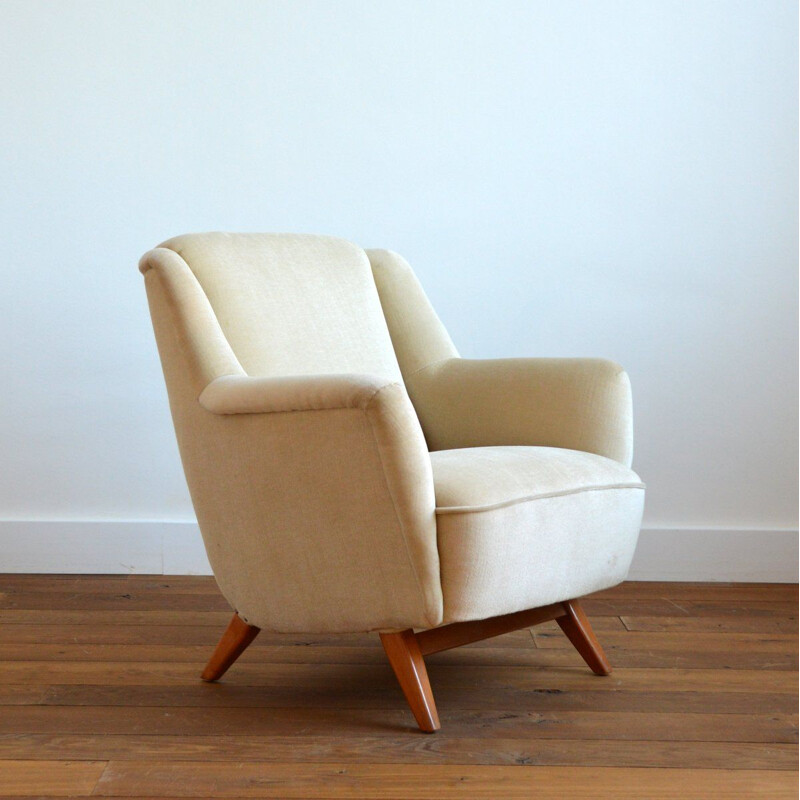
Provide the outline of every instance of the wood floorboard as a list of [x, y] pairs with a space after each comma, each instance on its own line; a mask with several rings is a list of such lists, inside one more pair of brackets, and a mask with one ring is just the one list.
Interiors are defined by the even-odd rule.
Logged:
[[[711, 652], [734, 650], [763, 653], [784, 653], [795, 654], [797, 650], [797, 636], [790, 634], [733, 633], [720, 633], [712, 637], [706, 633], [688, 632], [643, 632], [627, 631], [620, 633], [615, 631], [606, 633], [603, 639], [603, 645], [605, 650], [628, 649], [635, 651], [689, 652], [704, 648]], [[567, 638], [556, 631], [539, 632], [533, 628], [531, 632], [540, 647], [569, 650], [573, 647]]]
[[[198, 736], [212, 730], [220, 734], [273, 735], [322, 735], [333, 728], [342, 733], [415, 731], [413, 720], [409, 721], [406, 710], [399, 702], [395, 708], [273, 708], [268, 710], [208, 707], [147, 707], [13, 706], [0, 720], [0, 734], [14, 732], [32, 733], [155, 734]], [[797, 742], [797, 714], [734, 714], [603, 712], [590, 711], [541, 713], [537, 711], [449, 709], [439, 714], [450, 736], [468, 736], [480, 729], [486, 738], [543, 738], [754, 742], [791, 744]]]
[[[82, 610], [138, 611], [149, 610], [195, 611], [230, 611], [230, 606], [220, 594], [171, 593], [167, 591], [149, 592], [140, 586], [130, 587], [125, 586], [118, 592], [0, 592], [0, 609], [15, 610]], [[797, 613], [796, 601], [779, 594], [780, 599], [751, 601], [677, 600], [662, 598], [644, 598], [638, 600], [631, 596], [618, 598], [597, 596], [588, 598], [582, 604], [588, 616], [620, 616], [635, 612], [647, 616], [727, 616], [731, 615], [762, 616], [791, 616]]]
[[798, 603], [798, 584], [730, 583], [664, 582], [641, 582], [629, 581], [588, 597], [643, 599], [641, 598], [662, 598], [676, 600], [717, 600], [723, 596], [727, 602], [742, 601], [770, 601], [781, 600]]
[[[371, 685], [320, 686], [254, 687], [230, 685], [210, 688], [205, 685], [172, 687], [87, 685], [30, 687], [10, 685], [0, 687], [0, 709], [11, 714], [4, 706], [87, 706], [252, 708], [404, 708], [402, 699], [387, 688], [387, 681], [378, 680]], [[793, 694], [708, 691], [704, 692], [634, 691], [598, 692], [591, 689], [584, 691], [495, 689], [454, 687], [437, 684], [437, 702], [448, 709], [548, 711], [616, 711], [739, 714], [771, 713], [793, 714], [796, 704]]]
[[[0, 609], [28, 609], [32, 610], [57, 608], [64, 609], [132, 610], [153, 610], [158, 609], [208, 611], [228, 611], [230, 617], [230, 606], [222, 595], [161, 592], [149, 592], [141, 586], [131, 587], [124, 586], [118, 593], [107, 592], [101, 593], [53, 591], [0, 593]], [[658, 603], [662, 601], [646, 601]]]
[[[136, 645], [43, 645], [34, 654], [30, 646], [0, 645], [0, 680], [14, 681], [11, 676], [19, 673], [13, 666], [19, 662], [30, 663], [35, 656], [43, 665], [50, 662], [73, 665], [83, 662], [99, 665], [103, 663], [122, 664], [124, 659], [153, 664], [185, 663], [201, 669], [210, 649], [201, 646], [179, 647]], [[797, 662], [796, 653], [766, 649], [749, 651], [737, 650], [697, 650], [629, 649], [613, 645], [604, 649], [617, 668], [758, 669], [795, 671]], [[431, 657], [431, 664], [487, 666], [500, 665], [548, 668], [579, 667], [583, 662], [577, 653], [565, 647], [548, 646], [538, 649], [476, 647], [461, 653], [436, 654]], [[300, 648], [279, 647], [269, 648], [262, 647], [243, 657], [241, 667], [255, 668], [258, 663], [265, 663], [382, 664], [385, 660], [383, 653], [375, 648], [313, 648], [316, 652], [311, 656], [298, 652]]]
[[620, 618], [626, 630], [648, 632], [723, 633], [758, 633], [763, 635], [775, 633], [798, 634], [798, 617], [718, 617], [650, 617], [625, 615]]
[[[569, 690], [614, 691], [618, 690], [782, 692], [797, 693], [797, 675], [789, 670], [671, 669], [615, 669], [610, 676], [600, 678], [587, 672], [585, 666], [575, 665], [555, 668], [542, 665], [519, 664], [509, 656], [503, 664], [502, 657], [510, 651], [485, 651], [497, 657], [475, 666], [470, 656], [462, 655], [463, 662], [456, 661], [457, 653], [432, 656], [427, 670], [438, 686], [509, 688], [519, 691], [550, 690]], [[0, 662], [0, 684], [40, 685], [191, 686], [196, 685], [202, 663], [125, 662], [37, 662]], [[387, 686], [394, 685], [386, 664], [376, 661], [372, 663], [237, 663], [220, 683], [207, 687], [208, 691], [229, 685], [267, 687], [286, 684], [297, 688], [340, 685], [344, 682], [362, 686], [366, 683], [381, 681]]]
[[[550, 668], [541, 666], [490, 664], [488, 669], [468, 663], [445, 663], [442, 659], [429, 665], [429, 672], [438, 687], [481, 687], [485, 689], [511, 689], [519, 692], [542, 691], [702, 691], [797, 694], [797, 675], [787, 670], [757, 670], [615, 669], [609, 677], [599, 678], [588, 673], [584, 667]], [[82, 685], [192, 687], [197, 686], [200, 665], [193, 663], [104, 663], [0, 662], [0, 685], [16, 685], [34, 687], [58, 685], [69, 686]], [[220, 683], [202, 686], [206, 692], [223, 691], [232, 686], [274, 687], [283, 685], [298, 689], [379, 683], [385, 686], [394, 686], [391, 674], [383, 663], [354, 665], [305, 663], [237, 664]], [[501, 656], [505, 651], [491, 651]]]
[[50, 609], [0, 609], [0, 624], [4, 629], [11, 626], [36, 624], [97, 626], [102, 625], [122, 627], [139, 626], [146, 627], [166, 625], [183, 626], [203, 626], [213, 628], [218, 638], [231, 620], [231, 610], [211, 612], [195, 611], [177, 611], [161, 609], [141, 610], [100, 610], [89, 608], [76, 610]]
[[158, 592], [173, 594], [181, 594], [185, 593], [217, 596], [219, 592], [215, 581], [209, 577], [185, 576], [161, 576], [145, 575], [95, 576], [89, 584], [83, 576], [69, 575], [60, 576], [42, 575], [6, 574], [0, 576], [0, 591], [9, 594], [17, 593], [60, 592], [85, 593], [95, 594], [108, 592], [117, 593], [137, 592], [144, 590], [150, 593]]
[[647, 598], [637, 601], [633, 597], [605, 599], [599, 597], [587, 599], [582, 605], [585, 611], [590, 617], [603, 616], [623, 616], [635, 612], [645, 616], [685, 616], [689, 617], [722, 616], [790, 617], [797, 615], [797, 603], [793, 600], [735, 601], [708, 600], [692, 601]]
[[352, 736], [339, 735], [267, 736], [237, 735], [177, 736], [172, 735], [14, 734], [0, 735], [0, 759], [122, 760], [229, 761], [321, 762], [446, 764], [575, 765], [649, 767], [725, 768], [791, 770], [797, 766], [797, 751], [795, 745], [775, 743], [705, 742], [664, 741], [496, 738], [489, 743], [476, 732], [470, 737], [454, 737], [444, 731], [434, 736], [409, 736], [407, 732], [386, 734], [375, 732]]
[[743, 770], [637, 769], [606, 767], [540, 767], [533, 769], [503, 766], [439, 765], [414, 765], [306, 764], [301, 774], [290, 764], [257, 763], [231, 764], [187, 764], [183, 762], [152, 762], [112, 761], [98, 782], [95, 792], [98, 796], [152, 796], [163, 793], [172, 796], [296, 798], [364, 798], [444, 800], [451, 798], [529, 800], [533, 795], [590, 798], [608, 797], [658, 800], [662, 798], [710, 798], [781, 798], [796, 797], [796, 780], [791, 773]]
[[106, 763], [93, 760], [79, 761], [33, 760], [16, 760], [8, 759], [0, 763], [0, 792], [4, 797], [12, 794], [23, 795], [45, 795], [50, 794], [55, 796], [88, 795], [93, 791], [106, 767]]
[[[113, 622], [89, 624], [85, 621], [68, 623], [39, 623], [27, 621], [23, 624], [4, 624], [0, 618], [0, 644], [117, 644], [132, 645], [139, 644], [200, 645], [214, 648], [228, 620], [223, 625], [191, 624], [177, 620], [172, 624], [149, 623], [145, 620], [131, 624], [120, 624]], [[287, 645], [380, 646], [373, 635], [323, 635], [271, 634], [265, 631], [260, 634], [250, 647], [254, 649], [270, 645]], [[599, 617], [594, 627], [596, 632], [623, 632], [627, 630], [618, 617]], [[502, 636], [502, 647], [516, 646], [527, 647], [531, 645], [529, 633], [523, 630]], [[487, 646], [495, 647], [499, 637], [473, 643], [469, 647]], [[558, 626], [554, 623], [546, 626], [547, 630], [558, 631]]]
[[615, 670], [608, 678], [593, 676], [554, 622], [428, 657], [428, 668], [444, 729], [432, 737], [418, 733], [376, 635], [262, 634], [218, 685], [201, 683], [199, 673], [231, 616], [211, 577], [150, 576], [0, 575], [0, 797], [115, 797], [340, 798], [621, 798], [795, 798], [797, 783], [797, 586], [760, 584], [628, 583], [586, 599], [584, 606]]

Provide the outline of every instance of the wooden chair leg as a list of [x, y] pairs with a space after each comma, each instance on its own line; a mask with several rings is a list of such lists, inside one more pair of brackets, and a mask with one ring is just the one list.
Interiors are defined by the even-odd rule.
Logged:
[[612, 669], [604, 653], [578, 600], [573, 600], [563, 603], [564, 608], [567, 613], [556, 620], [562, 630], [595, 674], [600, 675], [607, 675], [611, 673]]
[[252, 626], [243, 621], [238, 615], [234, 613], [233, 617], [207, 665], [201, 675], [202, 680], [209, 682], [217, 681], [238, 658], [255, 638], [260, 631], [258, 627]]
[[423, 732], [432, 733], [441, 728], [425, 664], [415, 634], [411, 628], [397, 633], [379, 634], [390, 663], [419, 727]]

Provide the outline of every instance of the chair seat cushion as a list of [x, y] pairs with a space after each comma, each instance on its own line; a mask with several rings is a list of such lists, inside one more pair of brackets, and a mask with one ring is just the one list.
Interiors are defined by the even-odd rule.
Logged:
[[431, 452], [436, 498], [437, 532], [446, 623], [495, 616], [578, 597], [620, 583], [628, 572], [640, 527], [644, 498], [644, 486], [636, 474], [622, 464], [595, 454], [547, 447], [497, 446]]

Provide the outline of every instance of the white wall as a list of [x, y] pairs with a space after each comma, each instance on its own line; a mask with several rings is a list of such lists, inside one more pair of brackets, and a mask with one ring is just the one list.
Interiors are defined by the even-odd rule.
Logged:
[[[59, 521], [126, 523], [193, 519], [177, 455], [137, 262], [140, 253], [173, 234], [214, 229], [324, 232], [398, 250], [410, 259], [463, 355], [474, 357], [537, 355], [610, 357], [627, 366], [636, 392], [637, 469], [649, 485], [646, 529], [747, 532], [752, 550], [760, 533], [797, 529], [797, 402], [797, 8], [792, 1], [578, 2], [98, 2], [5, 0], [0, 5], [0, 228], [3, 281], [0, 339], [3, 343], [0, 507], [1, 531], [23, 555], [0, 568], [57, 568], [59, 547], [81, 548]], [[119, 555], [120, 568], [144, 569], [134, 551]], [[135, 536], [116, 526], [115, 558]], [[672, 569], [662, 548], [650, 567]], [[43, 541], [31, 534], [52, 520]]]

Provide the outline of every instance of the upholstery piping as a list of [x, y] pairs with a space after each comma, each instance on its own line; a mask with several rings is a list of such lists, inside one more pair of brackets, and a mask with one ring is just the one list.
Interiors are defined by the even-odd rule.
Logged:
[[555, 491], [522, 497], [482, 506], [453, 506], [437, 507], [435, 511], [437, 515], [476, 513], [494, 510], [536, 500], [552, 498], [594, 491], [622, 489], [645, 489], [645, 483], [624, 483], [622, 484], [611, 484]]
[[413, 371], [403, 378], [406, 382], [419, 373], [446, 362], [454, 360], [461, 360], [461, 356], [447, 356], [441, 359], [435, 360]]
[[295, 413], [309, 411], [340, 410], [345, 409], [359, 409], [366, 410], [374, 398], [381, 390], [390, 386], [401, 386], [397, 380], [381, 385], [365, 398], [361, 397], [351, 405], [340, 404], [336, 405], [310, 405], [304, 408], [293, 408], [289, 407], [269, 409], [258, 409], [242, 411], [235, 410], [229, 411], [219, 411], [213, 408], [214, 402], [208, 399], [204, 401], [203, 397], [213, 385], [222, 379], [229, 377], [250, 377], [237, 374], [220, 375], [209, 383], [200, 393], [197, 399], [200, 405], [207, 411], [222, 416], [244, 414], [254, 414]]

